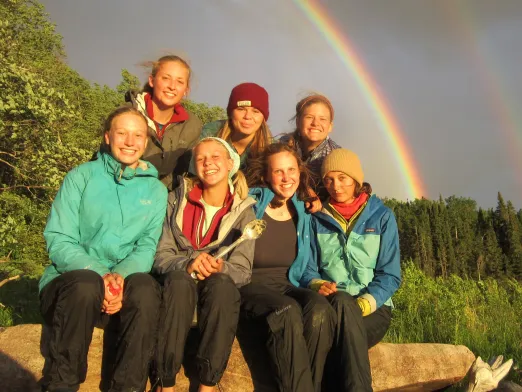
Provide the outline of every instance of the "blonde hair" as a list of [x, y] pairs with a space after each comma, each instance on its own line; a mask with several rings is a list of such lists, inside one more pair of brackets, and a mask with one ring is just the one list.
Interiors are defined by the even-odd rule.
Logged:
[[[272, 135], [270, 130], [264, 118], [263, 121], [259, 129], [255, 133], [250, 149], [250, 158], [255, 158], [261, 155], [267, 146], [271, 144]], [[231, 135], [234, 130], [230, 119], [228, 119], [217, 133], [217, 137], [225, 140], [231, 144]]]
[[[244, 174], [240, 169], [232, 176], [232, 183], [235, 192], [241, 200], [247, 199], [249, 188]], [[213, 142], [221, 146], [227, 153], [228, 159], [232, 159], [229, 152], [225, 146], [221, 143], [215, 140], [209, 139], [202, 139], [192, 148], [193, 153], [197, 146], [203, 143]], [[202, 184], [200, 179], [196, 176], [197, 177], [188, 177], [188, 191], [192, 190], [193, 187], [197, 184]]]
[[[142, 66], [149, 68], [150, 66], [151, 70], [150, 75], [154, 78], [157, 74], [160, 68], [164, 63], [171, 62], [177, 62], [181, 64], [188, 70], [189, 76], [187, 82], [187, 87], [190, 87], [190, 83], [192, 79], [192, 71], [190, 66], [188, 62], [179, 56], [175, 55], [167, 55], [163, 56], [156, 61], [150, 61], [142, 63]], [[142, 91], [147, 93], [152, 94], [153, 90], [148, 81], [144, 85]]]

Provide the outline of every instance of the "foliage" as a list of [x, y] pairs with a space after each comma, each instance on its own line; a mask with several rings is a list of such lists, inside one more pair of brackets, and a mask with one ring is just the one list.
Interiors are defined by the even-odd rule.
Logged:
[[205, 103], [197, 103], [190, 100], [183, 101], [183, 106], [192, 113], [196, 115], [204, 124], [214, 121], [227, 118], [225, 110], [220, 107], [216, 106], [212, 106], [212, 107]]
[[486, 359], [502, 354], [506, 358], [512, 358], [519, 366], [522, 362], [522, 329], [519, 324], [522, 319], [522, 285], [513, 279], [506, 278], [497, 280], [489, 278], [479, 281], [452, 275], [446, 279], [429, 277], [415, 266], [414, 262], [410, 261], [403, 265], [403, 284], [393, 298], [395, 309], [391, 327], [386, 337], [386, 341], [395, 343], [414, 342], [428, 342], [466, 345], [474, 354]]

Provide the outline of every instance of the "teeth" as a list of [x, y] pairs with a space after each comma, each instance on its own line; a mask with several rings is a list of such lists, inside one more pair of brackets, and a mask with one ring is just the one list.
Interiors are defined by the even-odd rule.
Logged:
[[128, 154], [134, 154], [135, 152], [135, 150], [125, 149], [121, 149], [122, 152]]
[[292, 184], [282, 184], [281, 187], [287, 189], [292, 187], [294, 185]]
[[217, 173], [217, 170], [211, 170], [209, 171], [205, 171], [204, 174], [207, 175], [211, 175]]

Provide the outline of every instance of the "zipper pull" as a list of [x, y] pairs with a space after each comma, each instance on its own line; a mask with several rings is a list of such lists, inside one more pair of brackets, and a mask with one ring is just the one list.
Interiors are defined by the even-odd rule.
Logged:
[[120, 168], [120, 174], [119, 172], [118, 182], [120, 182], [123, 174], [123, 169]]

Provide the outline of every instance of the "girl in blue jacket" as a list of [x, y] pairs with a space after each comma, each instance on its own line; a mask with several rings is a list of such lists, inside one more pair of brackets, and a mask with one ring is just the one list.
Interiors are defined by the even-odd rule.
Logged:
[[53, 203], [44, 234], [51, 263], [46, 269], [40, 281], [40, 307], [44, 320], [44, 330], [49, 333], [48, 341], [49, 355], [43, 374], [44, 391], [77, 391], [86, 376], [88, 350], [95, 325], [109, 323], [116, 336], [111, 342], [114, 346], [115, 361], [110, 379], [102, 380], [104, 389], [112, 391], [142, 390], [145, 385], [149, 360], [154, 348], [154, 335], [160, 300], [159, 288], [153, 278], [148, 274], [151, 269], [167, 206], [167, 189], [158, 179], [158, 174], [154, 166], [140, 159], [147, 145], [147, 122], [141, 113], [131, 107], [121, 107], [112, 112], [105, 122], [103, 141], [104, 147], [95, 160], [76, 167], [67, 174]]
[[337, 324], [330, 360], [326, 366], [324, 383], [328, 390], [345, 391], [372, 391], [368, 348], [378, 343], [384, 336], [390, 324], [392, 303], [391, 298], [400, 285], [400, 252], [397, 225], [392, 211], [375, 196], [371, 196], [371, 186], [364, 182], [364, 176], [358, 156], [347, 149], [335, 149], [324, 160], [321, 171], [323, 182], [330, 196], [323, 206], [323, 210], [315, 215], [313, 222], [314, 238], [313, 244], [316, 262], [308, 267], [304, 283], [328, 299], [337, 314]]
[[241, 313], [244, 326], [260, 327], [266, 338], [266, 345], [275, 373], [275, 377], [280, 391], [311, 392], [320, 392], [324, 364], [332, 343], [335, 320], [335, 313], [325, 298], [302, 285], [311, 254], [310, 243], [312, 239], [310, 228], [311, 215], [306, 212], [304, 200], [308, 198], [308, 192], [310, 181], [308, 172], [294, 149], [285, 144], [277, 143], [269, 145], [261, 156], [250, 163], [248, 178], [251, 185], [258, 185], [249, 192], [258, 201], [254, 206], [256, 218], [266, 220], [267, 226], [262, 236], [256, 240], [251, 283], [241, 288]]

